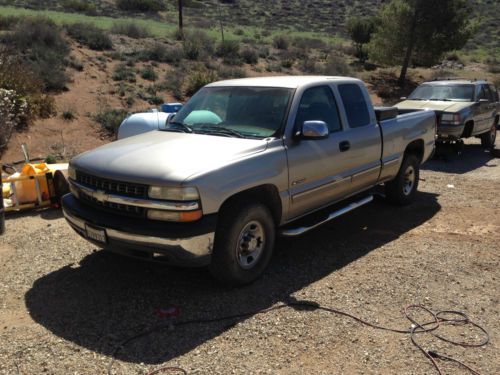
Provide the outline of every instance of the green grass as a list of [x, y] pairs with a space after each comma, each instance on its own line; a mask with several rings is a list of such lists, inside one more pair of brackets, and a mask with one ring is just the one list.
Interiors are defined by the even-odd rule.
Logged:
[[[91, 23], [100, 28], [106, 30], [112, 30], [113, 26], [121, 24], [128, 24], [133, 23], [145, 28], [155, 38], [170, 37], [177, 28], [177, 24], [129, 17], [124, 17], [118, 18], [102, 16], [90, 16], [81, 14], [47, 10], [36, 10], [14, 7], [4, 6], [0, 6], [0, 14], [5, 17], [10, 16], [43, 16], [48, 18], [60, 25], [79, 23]], [[334, 44], [345, 42], [347, 40], [337, 35], [331, 35], [324, 33], [306, 32], [287, 30], [270, 30], [270, 35], [260, 38], [261, 43], [272, 43], [274, 36], [285, 34], [289, 37], [315, 38]], [[225, 38], [229, 40], [240, 40], [248, 37], [252, 37], [256, 34], [260, 33], [261, 28], [256, 26], [245, 26], [244, 28], [240, 27], [225, 27], [224, 32]], [[221, 37], [220, 29], [216, 27], [210, 29], [204, 30], [209, 36], [219, 41]], [[245, 35], [237, 35], [237, 29], [244, 29]]]
[[145, 28], [155, 37], [164, 37], [171, 34], [176, 28], [176, 24], [168, 24], [164, 22], [132, 18], [117, 18], [101, 16], [90, 16], [74, 13], [69, 13], [56, 11], [40, 10], [33, 10], [29, 9], [3, 6], [0, 6], [0, 14], [3, 16], [43, 16], [48, 18], [60, 25], [79, 23], [91, 23], [102, 29], [111, 30], [115, 24], [125, 23], [134, 23]]

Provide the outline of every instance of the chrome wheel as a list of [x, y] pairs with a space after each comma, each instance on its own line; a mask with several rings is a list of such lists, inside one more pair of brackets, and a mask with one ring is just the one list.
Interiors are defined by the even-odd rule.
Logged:
[[413, 167], [414, 166], [409, 165], [405, 172], [404, 179], [403, 188], [403, 192], [406, 196], [410, 195], [412, 191], [415, 184], [415, 171]]
[[249, 269], [255, 266], [263, 252], [265, 245], [265, 233], [263, 225], [257, 221], [251, 221], [243, 227], [238, 237], [236, 253], [239, 266], [244, 269]]

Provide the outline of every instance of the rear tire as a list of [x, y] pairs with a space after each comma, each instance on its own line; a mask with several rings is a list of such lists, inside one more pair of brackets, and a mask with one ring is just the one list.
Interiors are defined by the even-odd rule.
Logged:
[[405, 155], [399, 171], [395, 178], [385, 184], [385, 191], [387, 200], [395, 205], [404, 206], [409, 204], [414, 201], [418, 186], [419, 180], [419, 171], [420, 163], [418, 158], [412, 154]]
[[233, 285], [243, 285], [253, 282], [263, 273], [271, 258], [275, 240], [275, 224], [272, 216], [268, 208], [262, 204], [245, 204], [241, 202], [235, 202], [224, 209], [218, 222], [215, 238], [215, 244], [209, 269], [212, 275], [222, 283]]
[[497, 130], [496, 127], [496, 123], [494, 123], [491, 127], [489, 131], [480, 135], [481, 141], [482, 146], [486, 149], [492, 149], [495, 147], [496, 135]]

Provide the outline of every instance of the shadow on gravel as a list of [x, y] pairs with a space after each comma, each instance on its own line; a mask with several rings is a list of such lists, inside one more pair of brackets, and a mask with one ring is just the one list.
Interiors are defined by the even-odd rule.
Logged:
[[63, 217], [62, 210], [54, 208], [44, 208], [40, 209], [36, 209], [24, 211], [14, 212], [9, 213], [6, 217], [6, 219], [12, 218], [33, 217], [40, 217], [45, 220], [54, 220], [59, 219]]
[[[116, 346], [124, 340], [144, 330], [166, 322], [155, 315], [155, 309], [175, 305], [181, 309], [180, 320], [214, 317], [264, 309], [290, 299], [294, 293], [338, 270], [432, 218], [441, 209], [434, 194], [419, 193], [414, 204], [404, 208], [390, 206], [381, 200], [375, 202], [319, 228], [306, 236], [295, 239], [280, 239], [277, 243], [275, 255], [265, 275], [253, 284], [237, 290], [216, 284], [205, 269], [182, 269], [131, 260], [99, 251], [85, 257], [80, 263], [62, 268], [38, 279], [25, 296], [26, 305], [33, 319], [56, 335], [93, 351], [110, 356]], [[164, 330], [141, 338], [128, 344], [116, 355], [117, 359], [134, 363], [159, 364], [175, 358], [218, 336], [243, 319], [230, 321], [209, 323], [176, 328], [172, 331]]]
[[[488, 150], [485, 150], [480, 144], [468, 144], [464, 146], [462, 153], [459, 154], [447, 146], [440, 146], [436, 151], [436, 155], [422, 166], [422, 169], [440, 172], [456, 174], [463, 174], [484, 166], [493, 159], [496, 157]], [[496, 167], [498, 163], [486, 166], [491, 168]]]

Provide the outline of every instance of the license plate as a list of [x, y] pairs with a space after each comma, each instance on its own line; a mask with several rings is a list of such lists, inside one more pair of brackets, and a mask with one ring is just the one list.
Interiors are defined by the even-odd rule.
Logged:
[[86, 225], [86, 234], [87, 238], [95, 241], [101, 243], [106, 244], [107, 240], [106, 231], [103, 229], [94, 228], [90, 226]]

